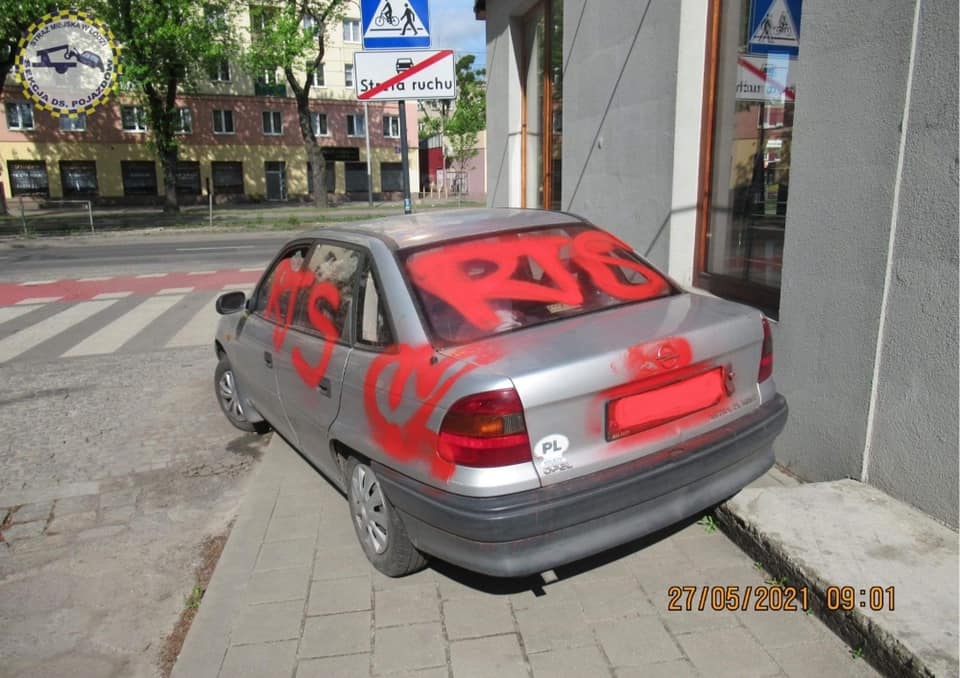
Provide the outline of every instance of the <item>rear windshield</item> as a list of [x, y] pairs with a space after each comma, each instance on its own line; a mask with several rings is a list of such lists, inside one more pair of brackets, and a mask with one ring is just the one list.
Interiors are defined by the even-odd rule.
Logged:
[[462, 344], [484, 337], [625, 304], [669, 295], [674, 291], [664, 277], [647, 264], [624, 243], [605, 231], [580, 225], [510, 232], [401, 252], [402, 260], [434, 339], [444, 344]]

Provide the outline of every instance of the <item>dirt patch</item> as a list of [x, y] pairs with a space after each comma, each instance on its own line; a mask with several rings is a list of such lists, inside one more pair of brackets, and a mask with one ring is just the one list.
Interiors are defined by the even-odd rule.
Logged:
[[162, 678], [169, 678], [173, 669], [193, 620], [197, 613], [204, 593], [205, 593], [229, 534], [232, 523], [226, 534], [207, 538], [200, 546], [200, 563], [196, 571], [196, 583], [192, 593], [185, 602], [185, 606], [174, 629], [166, 639], [160, 653], [159, 661]]

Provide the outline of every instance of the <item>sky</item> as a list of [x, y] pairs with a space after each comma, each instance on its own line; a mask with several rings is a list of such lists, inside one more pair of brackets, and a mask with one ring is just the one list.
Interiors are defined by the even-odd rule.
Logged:
[[475, 68], [484, 68], [486, 59], [485, 22], [476, 20], [473, 11], [474, 0], [429, 0], [429, 9], [431, 29], [431, 49], [454, 49], [457, 57], [470, 53], [476, 55]]

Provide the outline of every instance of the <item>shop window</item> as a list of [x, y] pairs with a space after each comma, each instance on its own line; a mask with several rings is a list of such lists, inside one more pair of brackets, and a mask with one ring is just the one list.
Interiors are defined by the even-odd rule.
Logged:
[[244, 194], [243, 171], [242, 162], [211, 162], [211, 169], [212, 179], [215, 194]]
[[8, 161], [8, 173], [12, 196], [25, 195], [40, 195], [45, 196], [49, 194], [48, 176], [45, 161]]
[[789, 197], [790, 171], [802, 0], [786, 0], [776, 3], [759, 3], [742, 0], [726, 3], [712, 1], [708, 51], [712, 61], [706, 77], [705, 136], [701, 194], [707, 196], [700, 208], [696, 261], [695, 284], [721, 296], [752, 304], [774, 317], [778, 315], [785, 224]]
[[381, 189], [383, 192], [394, 191], [403, 191], [402, 180], [402, 162], [380, 162]]
[[178, 161], [176, 168], [176, 191], [178, 195], [193, 196], [201, 194], [201, 183], [200, 166], [199, 162], [191, 161]]
[[61, 186], [64, 198], [97, 196], [98, 192], [98, 186], [96, 166], [95, 161], [60, 161]]
[[121, 170], [124, 196], [158, 196], [158, 188], [156, 170], [156, 164], [151, 161], [121, 161]]
[[537, 4], [523, 19], [523, 99], [525, 103], [522, 113], [523, 136], [521, 150], [522, 206], [561, 209], [562, 127], [563, 5], [555, 0], [546, 0]]
[[347, 193], [366, 193], [368, 190], [368, 180], [366, 162], [345, 162], [345, 189]]

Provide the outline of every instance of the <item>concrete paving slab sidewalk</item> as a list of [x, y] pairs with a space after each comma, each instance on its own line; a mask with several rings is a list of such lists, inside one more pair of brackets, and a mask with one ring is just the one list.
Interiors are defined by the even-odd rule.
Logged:
[[[276, 435], [266, 451], [173, 672], [174, 678], [216, 677], [403, 676], [463, 678], [471, 676], [694, 676], [698, 675], [875, 676], [876, 672], [814, 616], [800, 611], [763, 612], [753, 609], [722, 610], [670, 609], [670, 587], [776, 589], [769, 576], [709, 521], [687, 523], [641, 541], [556, 570], [559, 581], [544, 586], [539, 578], [508, 580], [479, 576], [440, 562], [407, 578], [391, 579], [378, 574], [367, 562], [355, 538], [344, 498]], [[762, 478], [762, 486], [782, 487], [786, 476], [775, 472]]]

